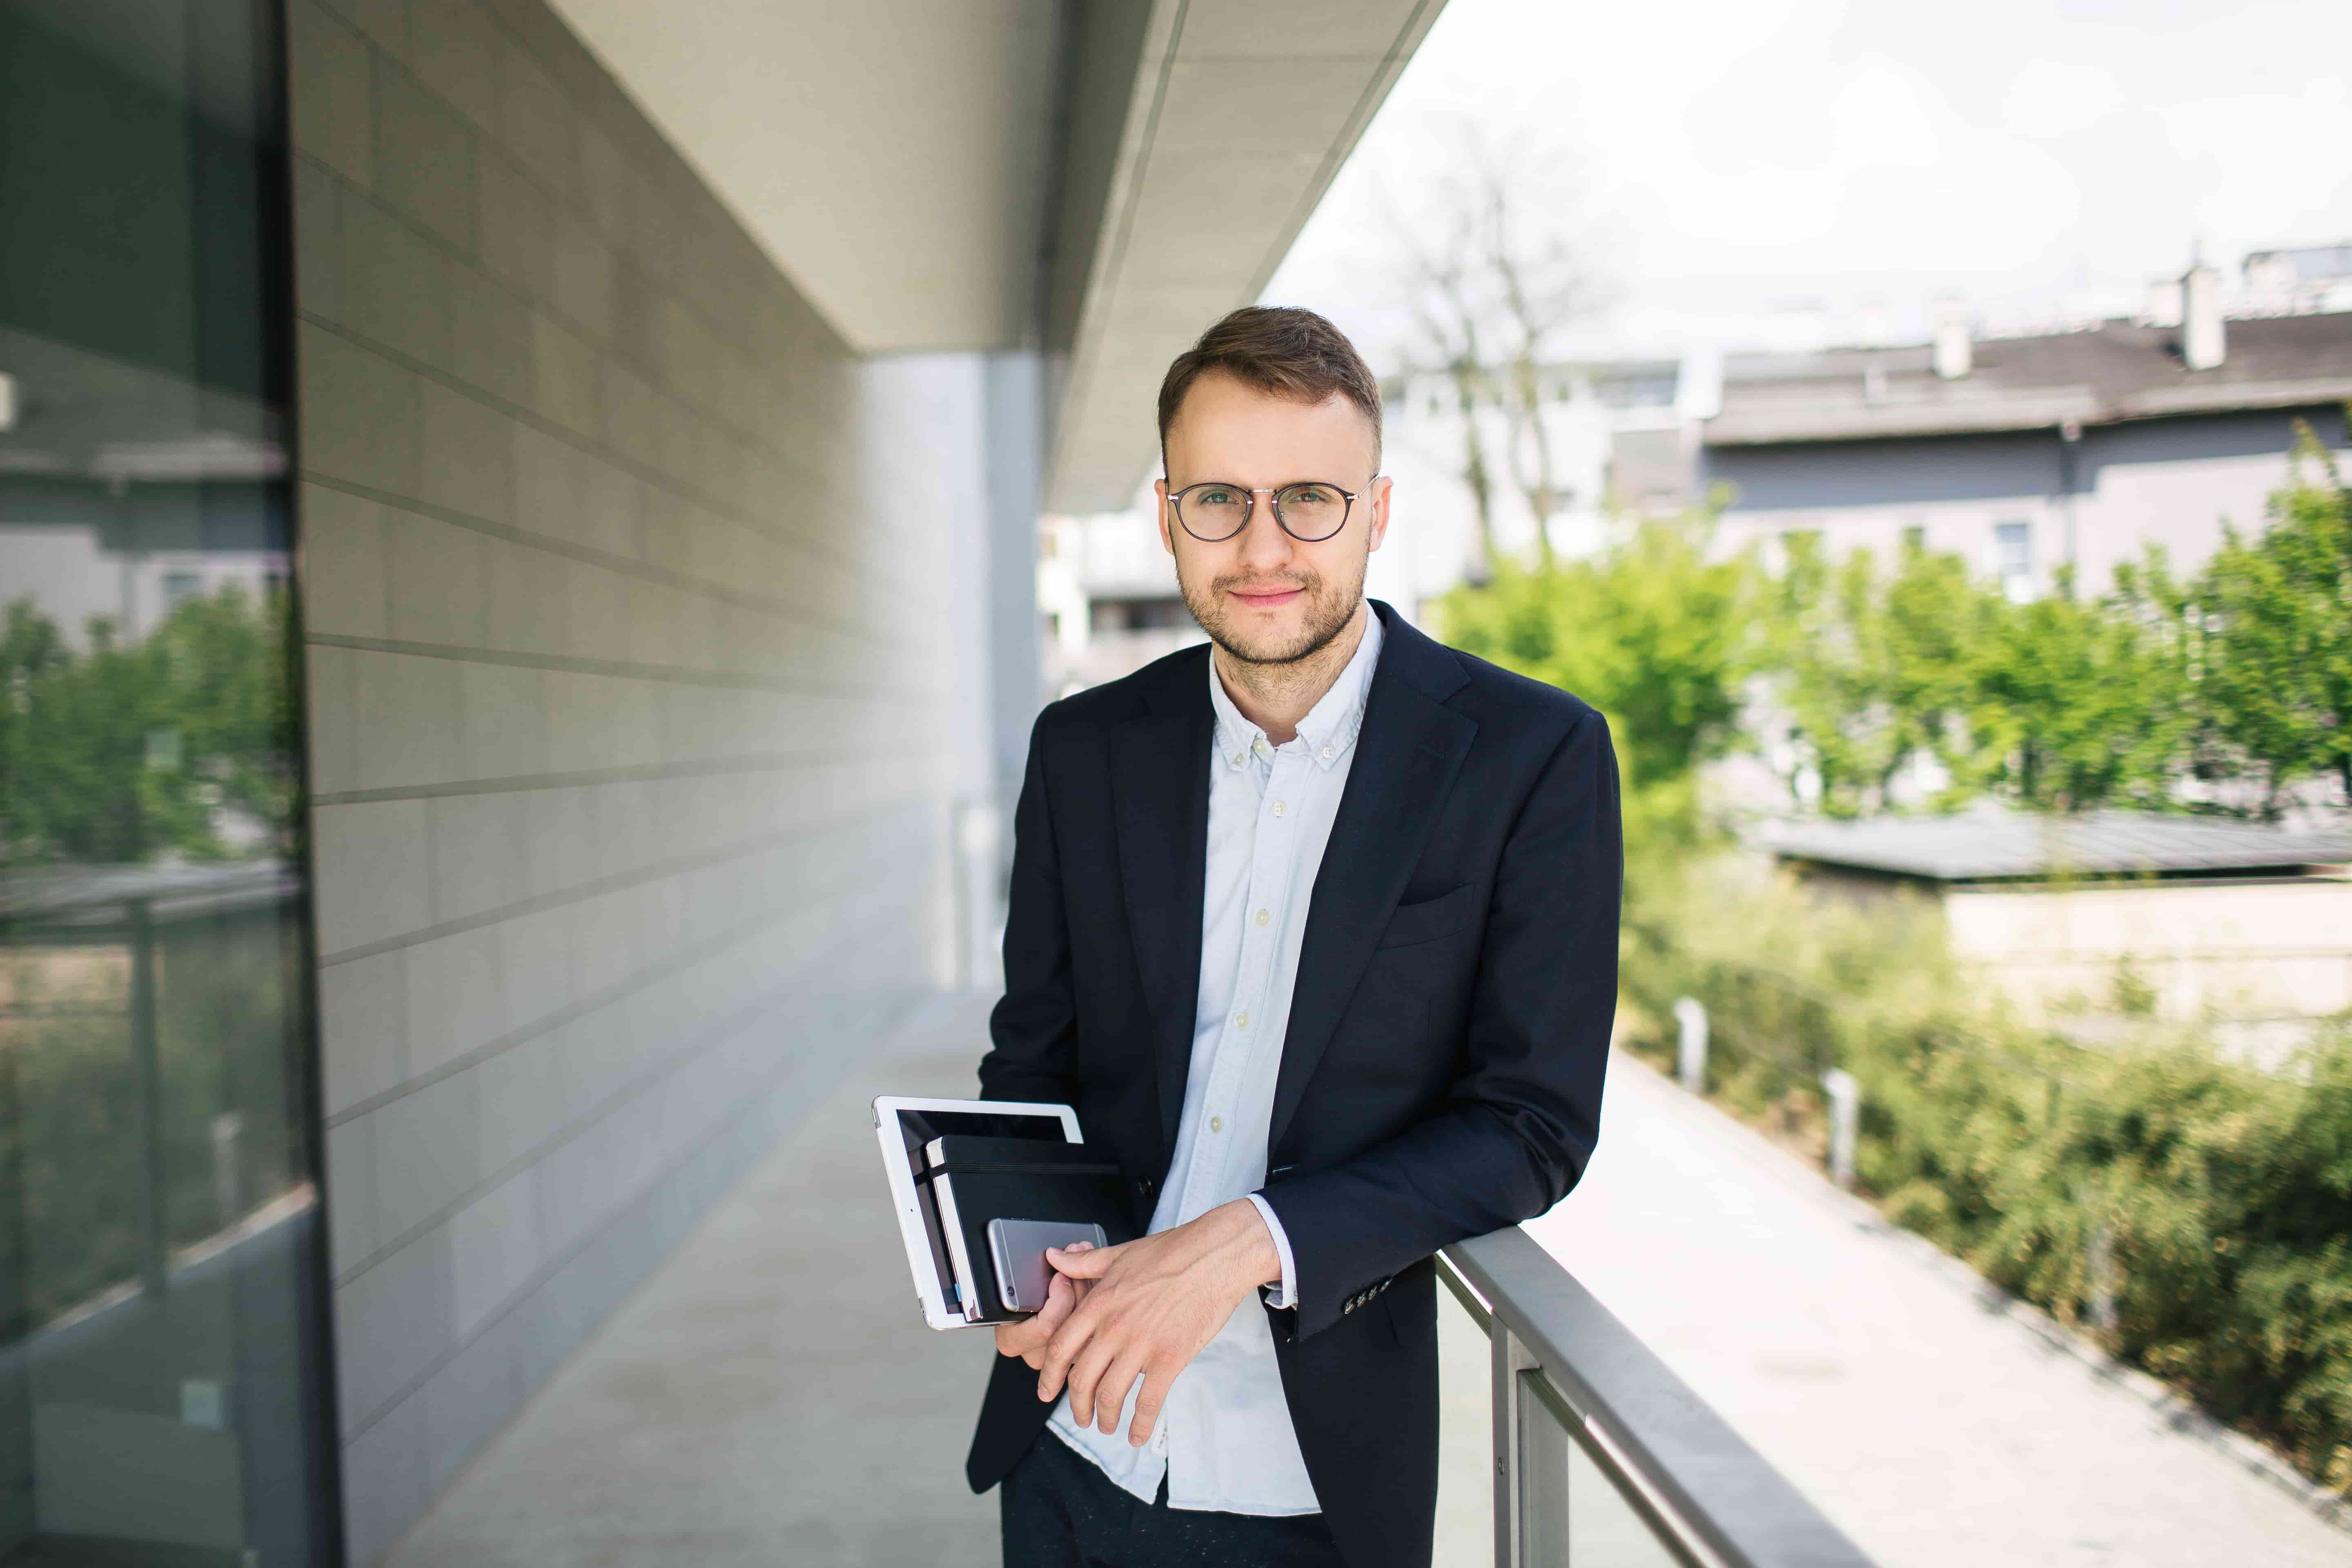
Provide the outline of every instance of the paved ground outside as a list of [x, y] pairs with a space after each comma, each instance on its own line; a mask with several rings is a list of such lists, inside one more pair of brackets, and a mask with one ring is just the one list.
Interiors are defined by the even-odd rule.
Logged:
[[996, 1501], [970, 1494], [961, 1467], [993, 1348], [985, 1331], [932, 1331], [921, 1322], [881, 1177], [868, 1102], [877, 1093], [971, 1097], [985, 1037], [986, 1002], [943, 998], [871, 1048], [841, 1082], [471, 1467], [385, 1560], [389, 1568], [995, 1568]]
[[1803, 1163], [1622, 1054], [1612, 1064], [1601, 1147], [1580, 1189], [1528, 1230], [1885, 1568], [1975, 1568], [2012, 1563], [2060, 1568], [2132, 1563], [2137, 1568], [2340, 1568], [2352, 1563], [2352, 1536], [2318, 1520], [2299, 1503], [1982, 1301]]
[[[2006, 1320], [1882, 1230], [1803, 1164], [1622, 1058], [1613, 1066], [1601, 1152], [1584, 1187], [1530, 1230], [1888, 1568], [1980, 1568], [1986, 1564], [2352, 1565], [2352, 1541]], [[943, 998], [879, 1042], [474, 1465], [386, 1560], [392, 1568], [768, 1568], [780, 1563], [877, 1568], [993, 1568], [995, 1501], [966, 1491], [960, 1465], [992, 1345], [979, 1331], [936, 1333], [920, 1325], [880, 1187], [867, 1102], [877, 1092], [968, 1095], [984, 1034], [985, 1002]], [[1485, 1343], [1449, 1301], [1442, 1303], [1446, 1392], [1438, 1563], [1487, 1562]]]

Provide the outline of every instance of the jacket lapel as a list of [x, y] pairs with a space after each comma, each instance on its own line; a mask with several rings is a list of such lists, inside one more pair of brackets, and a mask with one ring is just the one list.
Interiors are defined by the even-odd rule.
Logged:
[[1444, 705], [1445, 697], [1467, 681], [1454, 656], [1380, 605], [1387, 637], [1372, 681], [1348, 779], [1311, 896], [1269, 1127], [1270, 1161], [1391, 915], [1397, 906], [1476, 730], [1475, 721]]
[[1209, 791], [1208, 763], [1213, 723], [1204, 657], [1175, 660], [1168, 678], [1144, 691], [1147, 710], [1124, 721], [1113, 731], [1112, 775], [1123, 894], [1150, 1021], [1163, 1141], [1163, 1163], [1172, 1157], [1185, 1087], [1199, 995]]

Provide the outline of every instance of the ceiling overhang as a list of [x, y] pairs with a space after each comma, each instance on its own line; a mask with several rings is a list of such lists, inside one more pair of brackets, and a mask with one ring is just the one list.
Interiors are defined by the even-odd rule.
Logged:
[[[1064, 361], [1044, 509], [1067, 514], [1114, 510], [1128, 507], [1156, 448], [1155, 396], [1169, 363], [1221, 314], [1256, 299], [1435, 17], [1444, 0], [1130, 0], [1130, 4], [1088, 7], [1070, 48], [1069, 152], [1045, 309], [1046, 342]], [[1112, 68], [1122, 49], [1133, 62], [1123, 74]]]
[[706, 0], [690, 6], [646, 4], [645, 0], [551, 0], [554, 6], [813, 305], [859, 353], [1002, 348], [1020, 342], [1027, 332], [1053, 132], [1059, 7], [1055, 0]]
[[1444, 0], [709, 0], [689, 9], [627, 0], [552, 0], [564, 17], [818, 310], [859, 353], [1043, 348], [1052, 364], [1047, 510], [1113, 510], [1128, 504], [1156, 446], [1152, 405], [1165, 365], [1218, 316], [1256, 298], [1431, 24]]

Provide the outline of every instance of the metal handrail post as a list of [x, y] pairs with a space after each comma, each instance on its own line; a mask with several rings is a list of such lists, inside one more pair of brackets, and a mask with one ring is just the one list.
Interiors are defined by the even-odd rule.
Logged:
[[1521, 1568], [1517, 1538], [1518, 1463], [1516, 1411], [1517, 1394], [1515, 1342], [1507, 1329], [1497, 1321], [1488, 1325], [1490, 1358], [1490, 1435], [1494, 1466], [1492, 1517], [1495, 1568]]
[[1494, 1531], [1496, 1568], [1559, 1568], [1543, 1560], [1542, 1544], [1567, 1540], [1564, 1489], [1529, 1484], [1527, 1422], [1530, 1414], [1527, 1375], [1540, 1369], [1528, 1347], [1498, 1319], [1490, 1321], [1491, 1432], [1495, 1458]]
[[164, 1202], [163, 1142], [163, 1097], [158, 1029], [153, 925], [149, 901], [141, 898], [126, 903], [130, 936], [129, 1019], [131, 1040], [139, 1083], [141, 1155], [139, 1177], [142, 1233], [141, 1277], [143, 1290], [152, 1299], [161, 1299], [168, 1285], [167, 1217]]
[[1521, 1424], [1530, 1393], [1561, 1402], [1556, 1419], [1570, 1440], [1582, 1447], [1677, 1560], [1735, 1568], [1872, 1568], [1864, 1554], [1530, 1237], [1515, 1226], [1444, 1248], [1449, 1280], [1468, 1308], [1473, 1294], [1485, 1303], [1493, 1376], [1493, 1438], [1496, 1466], [1495, 1527], [1496, 1568], [1553, 1568], [1529, 1555], [1545, 1542], [1567, 1542], [1565, 1487], [1535, 1529], [1527, 1515], [1526, 1450]]

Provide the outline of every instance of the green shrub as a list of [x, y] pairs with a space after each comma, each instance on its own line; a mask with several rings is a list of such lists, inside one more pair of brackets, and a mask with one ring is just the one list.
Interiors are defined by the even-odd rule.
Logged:
[[[2324, 1485], [2352, 1490], [2352, 1026], [2323, 1027], [2301, 1058], [2273, 1075], [2221, 1061], [2188, 1029], [2136, 1047], [2093, 1050], [2072, 1045], [2016, 1017], [1946, 952], [1935, 906], [1916, 898], [1841, 907], [1747, 857], [1724, 857], [1650, 876], [1629, 905], [1623, 991], [1645, 1020], [1665, 1020], [1677, 995], [1696, 995], [1710, 1011], [1710, 1088], [1748, 1116], [1818, 1110], [1818, 1073], [1838, 1064], [1860, 1080], [1864, 1100], [1857, 1179], [1892, 1220], [1927, 1236], [1995, 1280], [2185, 1390], [2219, 1416], [2270, 1439]], [[1631, 1043], [1662, 1059], [1673, 1047], [1662, 1023], [1642, 1023]]]

